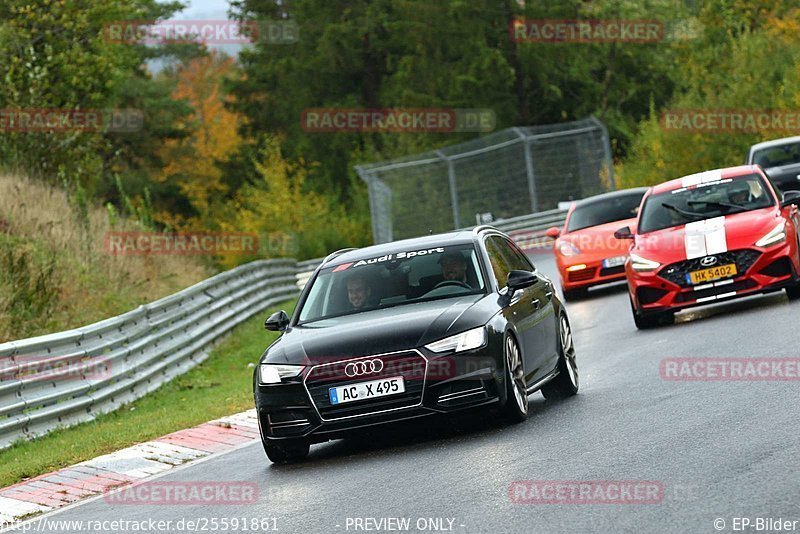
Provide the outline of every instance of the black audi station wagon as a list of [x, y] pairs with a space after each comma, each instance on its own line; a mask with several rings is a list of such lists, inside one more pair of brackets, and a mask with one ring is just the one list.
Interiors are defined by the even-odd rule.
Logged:
[[523, 252], [503, 232], [483, 225], [473, 230], [428, 236], [358, 249], [341, 250], [328, 256], [311, 276], [291, 317], [281, 310], [267, 319], [265, 328], [283, 333], [261, 356], [254, 377], [254, 395], [264, 448], [271, 462], [282, 463], [305, 459], [311, 444], [342, 437], [357, 429], [409, 419], [494, 405], [509, 421], [520, 422], [528, 416], [528, 395], [540, 389], [547, 399], [568, 397], [578, 392], [578, 373], [569, 319], [548, 278], [538, 272]]

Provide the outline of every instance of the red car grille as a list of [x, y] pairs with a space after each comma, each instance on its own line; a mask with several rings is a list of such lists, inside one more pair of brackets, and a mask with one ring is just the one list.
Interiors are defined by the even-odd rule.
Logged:
[[[665, 267], [659, 272], [659, 276], [666, 280], [682, 287], [689, 287], [692, 285], [686, 281], [688, 273], [706, 268], [701, 263], [702, 258], [695, 258], [695, 259], [674, 263]], [[716, 265], [721, 265], [735, 263], [737, 267], [738, 274], [736, 278], [743, 276], [750, 267], [757, 261], [761, 254], [759, 251], [748, 249], [742, 249], [714, 255], [717, 259]]]
[[594, 278], [597, 271], [596, 267], [577, 271], [570, 271], [568, 274], [568, 280], [571, 282], [577, 282], [590, 280]]

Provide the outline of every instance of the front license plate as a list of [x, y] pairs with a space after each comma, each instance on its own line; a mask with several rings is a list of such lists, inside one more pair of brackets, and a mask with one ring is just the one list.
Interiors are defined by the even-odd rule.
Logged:
[[619, 256], [617, 257], [610, 258], [603, 260], [602, 264], [603, 268], [609, 268], [624, 265], [627, 259], [627, 256]]
[[403, 393], [405, 390], [403, 377], [392, 377], [367, 382], [363, 382], [336, 387], [329, 389], [329, 397], [332, 405], [374, 398]]
[[720, 279], [732, 277], [737, 274], [737, 268], [735, 264], [728, 264], [691, 272], [686, 275], [688, 283], [695, 285]]

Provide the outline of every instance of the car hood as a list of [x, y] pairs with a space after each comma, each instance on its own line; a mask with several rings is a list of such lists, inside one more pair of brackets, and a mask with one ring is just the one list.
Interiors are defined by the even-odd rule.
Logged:
[[795, 190], [800, 190], [800, 178], [797, 177], [800, 175], [800, 163], [775, 167], [764, 170], [772, 180], [782, 191]]
[[[785, 220], [777, 208], [768, 208], [725, 216], [722, 226], [705, 234], [700, 234], [695, 230], [689, 232], [694, 236], [687, 239], [686, 225], [635, 236], [635, 243], [630, 253], [640, 254], [646, 258], [665, 264], [688, 259], [690, 250], [705, 243], [711, 247], [707, 253], [699, 256], [732, 250], [747, 248], [755, 248], [755, 243], [781, 222]], [[692, 257], [699, 257], [696, 252]]]
[[491, 317], [496, 309], [496, 298], [481, 294], [409, 304], [322, 320], [290, 328], [262, 354], [262, 361], [271, 363], [308, 364], [359, 356], [385, 353], [416, 348], [451, 335], [485, 324]]
[[[633, 228], [637, 219], [627, 219], [587, 228], [565, 234], [559, 238], [559, 242], [569, 242], [578, 248], [581, 252], [580, 259], [603, 259], [617, 255], [627, 255], [630, 244], [630, 240], [619, 240], [614, 237], [614, 232], [626, 226]], [[577, 257], [571, 257], [574, 261]]]

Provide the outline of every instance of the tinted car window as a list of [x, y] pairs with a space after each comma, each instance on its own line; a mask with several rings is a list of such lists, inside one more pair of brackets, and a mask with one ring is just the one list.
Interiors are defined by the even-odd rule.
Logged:
[[702, 184], [690, 189], [683, 188], [651, 196], [645, 201], [639, 223], [639, 233], [645, 233], [685, 224], [691, 222], [741, 212], [765, 208], [774, 204], [773, 197], [760, 175], [752, 174]]
[[503, 288], [506, 284], [509, 272], [514, 269], [513, 264], [514, 264], [513, 255], [510, 248], [503, 238], [499, 236], [490, 236], [486, 241], [487, 251], [492, 269], [499, 286]]
[[506, 250], [506, 254], [509, 259], [511, 270], [520, 270], [531, 271], [534, 269], [531, 263], [523, 253], [512, 243], [504, 239], [503, 243]]
[[411, 250], [400, 249], [375, 257], [368, 257], [322, 269], [314, 280], [299, 315], [299, 323], [305, 323], [331, 317], [431, 300], [484, 292], [485, 285], [477, 255], [473, 244], [457, 246], [445, 246]]
[[591, 227], [636, 217], [644, 192], [636, 192], [579, 204], [572, 213], [568, 222], [567, 233]]
[[774, 167], [800, 163], [800, 143], [789, 143], [781, 145], [775, 146], [757, 151], [753, 154], [753, 163], [757, 164], [764, 168]]

